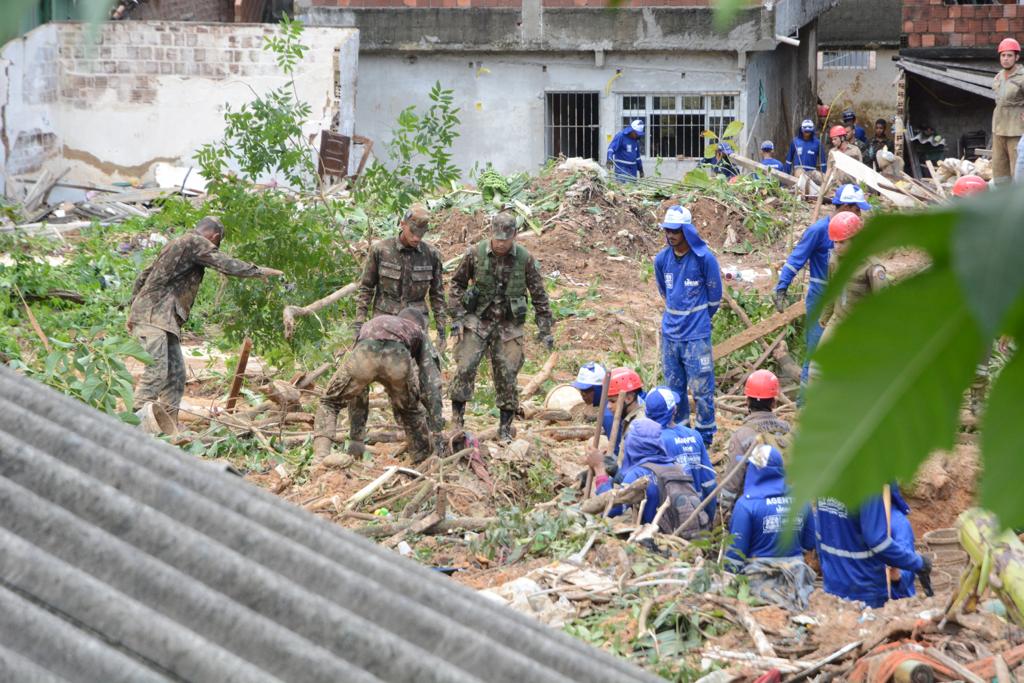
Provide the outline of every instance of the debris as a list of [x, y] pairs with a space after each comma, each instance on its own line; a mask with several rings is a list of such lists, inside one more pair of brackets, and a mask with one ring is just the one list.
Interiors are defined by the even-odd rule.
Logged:
[[738, 334], [714, 345], [713, 354], [716, 361], [757, 340], [800, 317], [806, 313], [804, 300], [793, 304], [781, 313], [776, 313]]
[[286, 339], [290, 339], [294, 331], [296, 318], [311, 315], [355, 293], [359, 287], [359, 282], [352, 282], [321, 299], [305, 306], [298, 306], [290, 305], [285, 307], [283, 313], [283, 319], [284, 335]]
[[635, 505], [646, 497], [646, 488], [649, 482], [648, 477], [644, 476], [623, 487], [617, 487], [593, 497], [585, 500], [581, 503], [580, 508], [584, 513], [593, 514], [601, 514], [607, 509], [617, 505]]
[[[235, 409], [235, 405], [241, 389], [245, 371], [252, 345], [252, 340], [246, 336], [239, 351], [239, 358], [234, 373], [225, 408], [228, 413], [232, 413]], [[283, 405], [281, 408], [287, 412]]]
[[554, 351], [549, 356], [539, 372], [533, 376], [521, 393], [521, 400], [526, 400], [533, 396], [540, 388], [541, 385], [549, 378], [552, 371], [557, 363], [559, 356], [558, 352]]
[[921, 205], [921, 201], [901, 191], [880, 174], [867, 166], [843, 153], [832, 150], [830, 156], [835, 168], [853, 178], [860, 186], [866, 184], [899, 208], [915, 208]]

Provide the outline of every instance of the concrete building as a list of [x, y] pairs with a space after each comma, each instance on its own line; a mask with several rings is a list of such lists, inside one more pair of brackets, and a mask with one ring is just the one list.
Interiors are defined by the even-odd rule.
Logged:
[[858, 116], [858, 123], [867, 129], [870, 137], [874, 121], [879, 118], [891, 119], [897, 109], [897, 92], [896, 83], [901, 73], [894, 60], [898, 54], [902, 21], [902, 0], [842, 0], [837, 6], [822, 14], [818, 23], [818, 94], [822, 101], [833, 108], [831, 120], [839, 122], [838, 113], [852, 107]]
[[[0, 182], [47, 168], [57, 173], [66, 169], [79, 182], [106, 183], [133, 179], [152, 180], [156, 163], [193, 167], [195, 151], [223, 135], [225, 106], [237, 107], [287, 82], [271, 52], [262, 49], [264, 37], [277, 29], [271, 24], [207, 24], [195, 22], [125, 21], [101, 24], [95, 42], [88, 40], [86, 24], [51, 21], [0, 48]], [[324, 128], [351, 135], [354, 127], [355, 87], [359, 39], [357, 30], [308, 28], [302, 40], [311, 47], [296, 80], [297, 95], [314, 109], [304, 133], [315, 142]]]
[[610, 11], [603, 0], [296, 0], [296, 12], [308, 25], [354, 27], [360, 30], [359, 94], [356, 115], [356, 132], [385, 143], [400, 111], [411, 104], [428, 107], [427, 92], [435, 81], [454, 90], [462, 121], [453, 161], [464, 170], [490, 162], [501, 172], [532, 169], [559, 155], [589, 157], [603, 162], [608, 141], [631, 118], [646, 120], [645, 169], [676, 177], [703, 156], [703, 130], [722, 131], [733, 119], [745, 122], [741, 147], [750, 151], [764, 139], [788, 140], [801, 119], [812, 114], [815, 101], [816, 17], [838, 0], [781, 0], [741, 10], [734, 26], [723, 34], [713, 29], [713, 11], [708, 0], [631, 0]]
[[971, 4], [956, 2], [936, 4], [927, 0], [903, 0], [901, 46], [898, 65], [906, 74], [906, 119], [915, 131], [929, 125], [946, 139], [946, 155], [974, 158], [974, 148], [989, 147], [991, 140], [991, 120], [994, 107], [992, 80], [999, 67], [996, 45], [1007, 36], [1024, 37], [1024, 7], [1011, 0], [998, 0], [990, 4]]

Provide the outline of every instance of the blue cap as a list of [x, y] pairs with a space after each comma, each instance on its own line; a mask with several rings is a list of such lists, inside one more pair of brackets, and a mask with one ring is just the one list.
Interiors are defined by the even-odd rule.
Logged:
[[866, 211], [871, 210], [871, 206], [866, 200], [866, 198], [861, 188], [854, 184], [845, 184], [836, 189], [832, 202], [835, 206], [844, 205], [856, 205], [862, 210]]
[[730, 155], [734, 153], [734, 150], [728, 142], [723, 141], [718, 143], [717, 148], [720, 151], [725, 155]]
[[598, 363], [594, 362], [589, 362], [581, 366], [575, 381], [570, 384], [575, 388], [582, 391], [596, 388], [602, 386], [606, 371], [604, 367]]
[[773, 142], [771, 140], [767, 140], [762, 143], [760, 147], [761, 151], [774, 151], [775, 147]]
[[809, 119], [805, 119], [801, 124], [801, 130], [805, 132], [814, 132], [815, 128], [813, 121]]
[[673, 205], [667, 210], [663, 221], [660, 225], [661, 228], [672, 230], [682, 230], [684, 225], [692, 224], [692, 216], [689, 210], [679, 205]]
[[666, 386], [658, 386], [646, 396], [644, 409], [647, 417], [665, 427], [669, 424], [681, 399], [678, 393]]

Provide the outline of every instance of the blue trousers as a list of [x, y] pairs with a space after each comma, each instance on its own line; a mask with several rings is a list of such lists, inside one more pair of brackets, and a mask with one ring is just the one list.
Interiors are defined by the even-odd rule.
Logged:
[[706, 446], [710, 446], [716, 432], [714, 395], [715, 391], [714, 365], [710, 337], [704, 339], [685, 341], [675, 341], [662, 338], [662, 361], [665, 383], [682, 398], [676, 410], [675, 423], [690, 426], [689, 405], [688, 396], [692, 394], [696, 408], [696, 419], [693, 427], [701, 436]]
[[807, 350], [800, 377], [801, 389], [805, 388], [808, 380], [810, 360], [823, 334], [823, 329], [819, 323], [817, 308], [822, 292], [814, 288], [810, 289], [806, 298], [805, 338]]

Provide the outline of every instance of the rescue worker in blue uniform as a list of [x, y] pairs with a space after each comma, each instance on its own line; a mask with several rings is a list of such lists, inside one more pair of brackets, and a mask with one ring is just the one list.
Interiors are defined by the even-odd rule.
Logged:
[[856, 123], [857, 118], [855, 112], [851, 109], [848, 108], [842, 112], [842, 117], [843, 125], [849, 129], [852, 127], [854, 131], [854, 138], [863, 143], [865, 147], [869, 144], [865, 130], [863, 127]]
[[735, 563], [742, 564], [752, 559], [790, 557], [799, 557], [802, 550], [815, 550], [813, 523], [808, 514], [809, 507], [799, 522], [798, 535], [785, 547], [781, 542], [785, 525], [792, 503], [785, 477], [782, 454], [779, 450], [766, 444], [755, 448], [747, 465], [743, 490], [734, 507], [730, 523], [730, 533], [734, 540], [726, 555]]
[[591, 361], [580, 367], [575, 381], [570, 385], [578, 390], [583, 401], [587, 406], [599, 407], [601, 399], [601, 392], [604, 378], [607, 370], [599, 363]]
[[[680, 399], [680, 395], [667, 386], [657, 387], [647, 394], [645, 405], [646, 417], [656, 422], [662, 427], [661, 436], [662, 444], [666, 451], [677, 463], [682, 464], [693, 481], [694, 487], [702, 500], [706, 499], [716, 487], [716, 471], [710, 460], [707, 450], [700, 435], [694, 430], [683, 425], [676, 425], [673, 420]], [[717, 503], [713, 500], [705, 509], [710, 519], [714, 519]]]
[[786, 157], [785, 168], [786, 173], [794, 174], [801, 169], [806, 172], [825, 171], [825, 154], [820, 141], [816, 136], [814, 122], [806, 118], [801, 124], [800, 133], [791, 143]]
[[712, 318], [721, 304], [722, 282], [719, 265], [714, 255], [697, 233], [689, 210], [678, 205], [669, 208], [661, 225], [665, 233], [667, 245], [654, 259], [655, 277], [658, 289], [665, 302], [662, 320], [662, 368], [666, 384], [681, 397], [675, 416], [676, 424], [690, 425], [688, 395], [692, 393], [696, 408], [695, 428], [701, 435], [707, 447], [711, 444], [716, 431], [714, 398], [715, 388], [714, 366], [711, 342]]
[[[666, 492], [661, 490], [658, 481], [671, 482], [668, 492], [672, 501], [669, 508], [675, 508], [674, 514], [664, 515], [659, 526], [663, 532], [671, 533], [677, 523], [684, 521], [700, 503], [700, 498], [683, 466], [665, 451], [661, 439], [662, 428], [657, 423], [647, 417], [639, 417], [626, 435], [624, 448], [632, 465], [623, 468], [622, 485], [628, 485], [644, 476], [648, 478], [641, 522], [646, 524], [653, 521]], [[610, 490], [614, 484], [604, 468], [604, 452], [590, 446], [587, 453], [587, 463], [595, 472], [594, 482], [597, 494]], [[710, 527], [710, 517], [702, 510], [696, 522], [679, 535], [689, 537]], [[617, 516], [625, 513], [625, 506], [619, 505], [609, 509], [609, 516]]]
[[[828, 236], [828, 226], [831, 216], [826, 216], [809, 226], [787, 259], [780, 273], [774, 294], [775, 307], [781, 313], [787, 306], [786, 293], [794, 278], [805, 265], [809, 264], [810, 276], [806, 299], [805, 333], [807, 352], [801, 371], [801, 385], [807, 385], [810, 358], [819, 343], [823, 330], [818, 320], [816, 308], [827, 283], [829, 255], [833, 245]], [[832, 201], [836, 212], [849, 211], [857, 214], [872, 209], [858, 185], [847, 184], [838, 187]]]
[[727, 142], [722, 141], [716, 144], [714, 158], [706, 158], [702, 164], [710, 166], [711, 170], [714, 175], [722, 175], [728, 179], [739, 175], [739, 171], [733, 163], [730, 156], [735, 153], [731, 145]]
[[[917, 546], [914, 531], [909, 520], [910, 508], [903, 497], [897, 485], [893, 484], [891, 488], [891, 531], [893, 542], [911, 551]], [[890, 569], [890, 576], [892, 588], [892, 595], [894, 599], [908, 598], [916, 595], [915, 585], [915, 576], [912, 571], [897, 569]]]
[[813, 514], [817, 548], [826, 592], [848, 600], [859, 600], [873, 608], [881, 607], [892, 597], [887, 576], [889, 566], [912, 573], [920, 580], [927, 596], [931, 595], [930, 582], [931, 563], [905, 544], [896, 541], [889, 529], [881, 495], [866, 500], [857, 510], [851, 510], [842, 502], [833, 498], [821, 498], [816, 501]]
[[635, 119], [614, 136], [607, 149], [607, 163], [618, 181], [632, 181], [645, 176], [642, 163], [642, 145], [640, 138], [644, 136], [644, 123], [642, 119]]
[[760, 147], [762, 157], [760, 162], [762, 166], [785, 172], [785, 164], [777, 159], [775, 159], [773, 155], [775, 148], [774, 143], [770, 140], [765, 140]]

